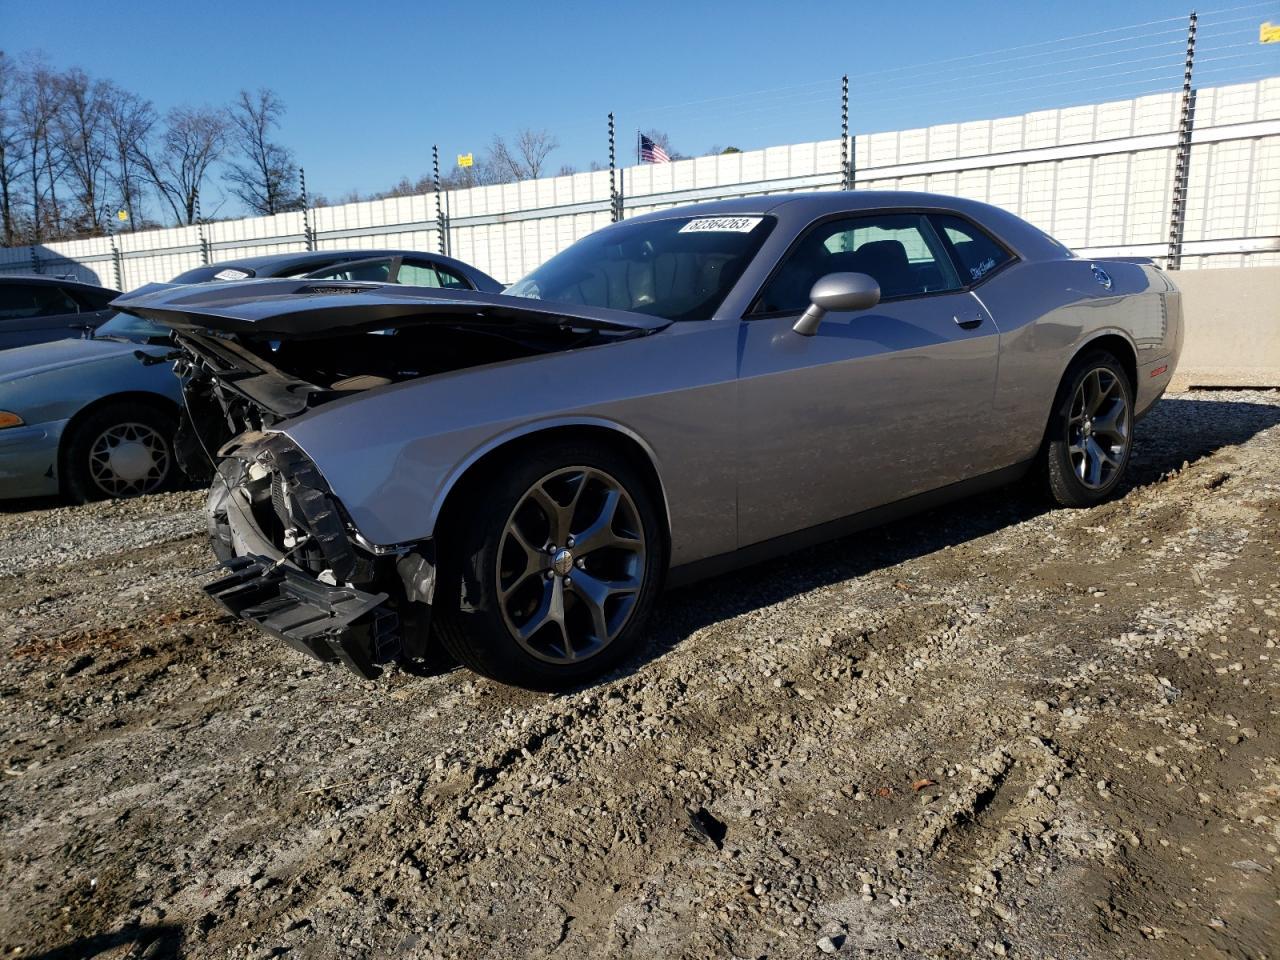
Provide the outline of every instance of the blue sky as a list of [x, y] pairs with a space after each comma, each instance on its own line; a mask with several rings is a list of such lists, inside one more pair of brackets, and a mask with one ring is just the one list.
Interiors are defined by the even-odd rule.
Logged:
[[[1127, 96], [1179, 85], [1186, 5], [1162, 0], [1011, 2], [766, 2], [762, 0], [604, 3], [558, 2], [461, 3], [243, 2], [0, 0], [0, 43], [10, 55], [42, 50], [54, 67], [78, 66], [148, 96], [161, 110], [181, 103], [227, 103], [241, 87], [272, 86], [289, 106], [281, 136], [307, 168], [311, 190], [336, 198], [351, 189], [371, 191], [428, 171], [433, 141], [450, 162], [457, 152], [484, 150], [494, 132], [511, 133], [524, 126], [548, 128], [562, 143], [552, 160], [583, 168], [606, 159], [605, 114], [617, 113], [622, 157], [632, 155], [636, 127], [665, 129], [676, 148], [693, 155], [727, 143], [746, 148], [839, 135], [839, 75], [852, 74], [853, 131], [870, 132]], [[1280, 3], [1212, 2], [1202, 13], [1203, 84], [1280, 74], [1280, 45], [1258, 46], [1256, 25], [1265, 19], [1280, 23]]]

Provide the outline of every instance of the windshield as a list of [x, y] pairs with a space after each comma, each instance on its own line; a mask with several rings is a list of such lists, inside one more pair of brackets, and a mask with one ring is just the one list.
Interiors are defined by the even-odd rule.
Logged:
[[509, 295], [565, 303], [631, 311], [674, 320], [701, 320], [710, 318], [735, 284], [775, 223], [772, 217], [749, 216], [687, 217], [622, 224], [594, 233], [571, 246], [504, 291]]
[[170, 333], [168, 329], [148, 320], [123, 313], [116, 312], [108, 320], [96, 328], [93, 334], [94, 339], [118, 339], [146, 343], [169, 339]]

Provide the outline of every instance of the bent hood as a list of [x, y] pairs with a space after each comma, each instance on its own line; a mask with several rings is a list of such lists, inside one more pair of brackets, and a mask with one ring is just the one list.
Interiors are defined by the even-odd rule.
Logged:
[[335, 330], [379, 330], [433, 321], [501, 324], [513, 321], [579, 328], [647, 333], [665, 328], [671, 321], [636, 313], [489, 293], [375, 283], [285, 279], [235, 282], [216, 285], [150, 285], [112, 301], [113, 308], [183, 331], [209, 330], [285, 338], [331, 335]]

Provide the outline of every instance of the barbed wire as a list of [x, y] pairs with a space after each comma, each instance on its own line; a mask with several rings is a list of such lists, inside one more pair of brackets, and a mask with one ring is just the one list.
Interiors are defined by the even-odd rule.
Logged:
[[[974, 107], [953, 119], [961, 121], [1092, 102], [1129, 99], [1178, 90], [1182, 81], [1188, 16], [1179, 15], [1114, 26], [1106, 29], [990, 49], [932, 61], [850, 73], [851, 122], [855, 132], [916, 127], [942, 121], [937, 115], [959, 105]], [[627, 110], [625, 116], [639, 120], [635, 127], [674, 131], [730, 121], [725, 138], [745, 148], [751, 146], [742, 139], [771, 130], [777, 142], [784, 131], [793, 136], [803, 130], [813, 132], [809, 139], [833, 139], [837, 130], [839, 76]], [[1257, 42], [1256, 27], [1264, 17], [1259, 11], [1280, 10], [1274, 1], [1228, 5], [1199, 13], [1195, 85], [1251, 82], [1280, 72], [1280, 48], [1267, 49]], [[868, 117], [902, 116], [901, 120], [876, 121]]]
[[[900, 129], [947, 121], [939, 114], [960, 105], [957, 121], [994, 117], [1087, 102], [1120, 100], [1179, 89], [1182, 76], [1188, 16], [1179, 14], [1035, 41], [986, 49], [926, 62], [915, 61], [873, 70], [849, 70], [852, 131]], [[748, 149], [760, 141], [831, 139], [838, 131], [840, 75], [835, 69], [828, 76], [656, 104], [632, 104], [613, 108], [619, 130], [659, 130], [671, 136], [674, 145], [689, 137], [689, 130], [718, 129], [717, 138]], [[1196, 85], [1249, 82], [1280, 71], [1280, 47], [1261, 48], [1254, 33], [1266, 10], [1280, 12], [1275, 0], [1217, 7], [1199, 13]], [[599, 128], [598, 118], [579, 116], [546, 126], [564, 137]]]

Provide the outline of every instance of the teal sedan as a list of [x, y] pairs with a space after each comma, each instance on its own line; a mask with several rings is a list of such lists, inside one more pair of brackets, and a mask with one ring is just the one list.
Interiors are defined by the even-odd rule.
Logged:
[[180, 382], [163, 358], [172, 350], [168, 331], [144, 320], [117, 313], [87, 339], [70, 339], [0, 351], [0, 499], [65, 494], [78, 502], [142, 494], [161, 490], [180, 475], [173, 448], [181, 401]]
[[[164, 357], [173, 349], [168, 328], [119, 312], [85, 337], [0, 350], [0, 500], [61, 494], [79, 502], [152, 493], [181, 480], [184, 465], [198, 475], [208, 462], [190, 431], [179, 430], [182, 398], [181, 383]], [[198, 284], [284, 277], [370, 281], [461, 290], [500, 291], [500, 283], [468, 264], [442, 255], [402, 250], [347, 250], [297, 252], [250, 257], [197, 267], [174, 278], [173, 284]]]

